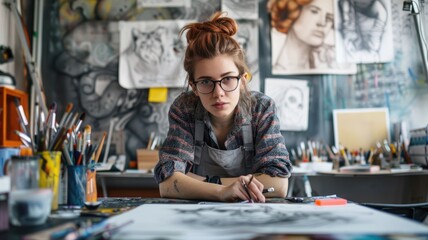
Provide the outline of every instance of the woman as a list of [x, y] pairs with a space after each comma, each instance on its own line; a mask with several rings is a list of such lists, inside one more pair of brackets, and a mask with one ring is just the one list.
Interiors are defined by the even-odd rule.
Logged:
[[279, 49], [278, 57], [273, 60], [273, 72], [282, 73], [287, 70], [298, 69], [331, 68], [335, 60], [334, 45], [331, 43], [329, 47], [326, 43], [327, 36], [333, 28], [334, 18], [333, 3], [331, 0], [327, 1], [323, 0], [269, 0], [267, 8], [271, 15], [271, 26], [280, 33], [286, 34], [286, 38]]
[[282, 197], [286, 196], [291, 168], [287, 150], [279, 128], [279, 121], [276, 115], [274, 101], [261, 93], [249, 91], [247, 86], [250, 75], [245, 61], [244, 53], [232, 36], [237, 32], [237, 25], [234, 20], [216, 13], [210, 21], [188, 24], [181, 30], [180, 34], [186, 33], [188, 44], [184, 61], [184, 68], [188, 75], [188, 83], [192, 90], [181, 94], [173, 103], [169, 112], [169, 132], [159, 154], [160, 159], [155, 169], [155, 175], [162, 197], [192, 199], [198, 199], [229, 202], [245, 200], [260, 202], [265, 202], [264, 188], [275, 188], [274, 192], [265, 195], [271, 197]]

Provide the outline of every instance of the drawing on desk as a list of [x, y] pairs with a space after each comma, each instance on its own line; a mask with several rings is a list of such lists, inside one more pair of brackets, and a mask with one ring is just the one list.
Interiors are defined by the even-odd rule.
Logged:
[[215, 228], [223, 229], [226, 227], [240, 227], [244, 226], [253, 227], [262, 227], [268, 224], [287, 224], [288, 227], [329, 226], [339, 224], [345, 224], [354, 220], [351, 216], [338, 216], [331, 212], [327, 211], [316, 211], [312, 212], [295, 210], [297, 211], [285, 211], [282, 209], [267, 205], [253, 205], [248, 205], [225, 205], [187, 209], [178, 208], [174, 209], [181, 217], [180, 222], [181, 222], [195, 226], [200, 225], [201, 227], [208, 226]]
[[182, 64], [186, 44], [183, 38], [179, 38], [179, 31], [186, 21], [178, 21], [166, 20], [164, 21], [150, 21], [128, 22], [122, 22], [119, 24], [120, 32], [120, 49], [121, 55], [119, 61], [119, 82], [121, 86], [128, 89], [158, 87], [181, 87], [184, 85], [185, 73]]
[[134, 219], [133, 223], [119, 230], [112, 239], [223, 239], [252, 239], [261, 234], [277, 234], [281, 233], [294, 234], [362, 234], [389, 234], [393, 233], [400, 234], [413, 234], [417, 233], [428, 234], [428, 228], [424, 225], [402, 218], [381, 212], [355, 204], [321, 207], [310, 204], [279, 204], [275, 203], [255, 204], [243, 204], [217, 203], [212, 205], [178, 204], [144, 204], [134, 209], [108, 219], [113, 224], [119, 224]]

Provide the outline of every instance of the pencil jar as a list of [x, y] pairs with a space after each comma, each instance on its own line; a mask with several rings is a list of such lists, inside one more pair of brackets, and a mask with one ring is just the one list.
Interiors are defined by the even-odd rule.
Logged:
[[52, 197], [52, 204], [51, 209], [54, 210], [58, 209], [59, 184], [60, 178], [61, 156], [61, 152], [57, 151], [44, 151], [39, 153], [40, 158], [39, 161], [40, 176], [39, 185], [40, 188], [48, 188], [52, 189], [53, 196]]
[[85, 165], [73, 165], [71, 166], [67, 166], [68, 186], [68, 190], [67, 203], [68, 205], [79, 206], [84, 206], [85, 199], [86, 195], [86, 186], [87, 182], [86, 173], [87, 169]]

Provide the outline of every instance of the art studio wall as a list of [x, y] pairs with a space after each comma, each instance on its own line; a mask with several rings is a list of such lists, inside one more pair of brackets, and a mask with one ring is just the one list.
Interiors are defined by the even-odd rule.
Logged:
[[[42, 75], [48, 104], [56, 101], [59, 107], [58, 112], [62, 113], [68, 103], [73, 103], [76, 111], [86, 112], [85, 124], [90, 124], [95, 132], [111, 131], [112, 141], [111, 153], [126, 154], [129, 160], [136, 160], [136, 149], [145, 148], [153, 131], [162, 137], [166, 136], [168, 128], [167, 114], [170, 105], [176, 96], [186, 89], [185, 75], [182, 71], [180, 60], [186, 44], [177, 34], [180, 27], [190, 21], [203, 21], [216, 11], [225, 9], [230, 16], [238, 18], [240, 28], [237, 38], [247, 52], [247, 57], [253, 76], [250, 88], [265, 92], [277, 101], [287, 146], [292, 148], [301, 141], [315, 140], [333, 144], [332, 109], [388, 107], [392, 122], [406, 121], [409, 128], [424, 127], [428, 122], [428, 113], [420, 110], [426, 108], [428, 100], [428, 87], [422, 74], [421, 59], [417, 43], [415, 27], [407, 12], [402, 12], [402, 0], [379, 1], [377, 19], [372, 23], [381, 28], [382, 36], [365, 35], [364, 31], [351, 30], [347, 27], [357, 24], [335, 12], [345, 13], [346, 1], [314, 0], [320, 7], [321, 24], [325, 25], [321, 50], [315, 58], [308, 59], [307, 64], [288, 68], [281, 67], [279, 63], [286, 62], [288, 58], [303, 56], [302, 52], [281, 52], [288, 47], [280, 44], [292, 39], [293, 34], [299, 35], [303, 31], [277, 29], [271, 24], [275, 11], [268, 1], [223, 1], [211, 0], [173, 1], [180, 6], [151, 6], [152, 1], [123, 0], [119, 1], [62, 1], [48, 0], [44, 6], [43, 22]], [[148, 101], [154, 90], [167, 95], [164, 102]], [[350, 43], [357, 41], [365, 42], [377, 39], [380, 45], [364, 46]], [[313, 20], [302, 13], [300, 24], [308, 27]], [[336, 55], [342, 56], [342, 61], [355, 60], [347, 63], [336, 62]], [[152, 87], [166, 87], [167, 92], [157, 89]]]

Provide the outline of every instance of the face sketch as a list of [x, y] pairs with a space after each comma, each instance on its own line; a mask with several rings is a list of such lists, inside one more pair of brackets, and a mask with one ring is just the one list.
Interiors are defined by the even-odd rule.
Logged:
[[[192, 83], [192, 88], [195, 94], [199, 96], [204, 107], [211, 115], [213, 117], [220, 120], [230, 118], [233, 114], [239, 100], [241, 83], [246, 80], [242, 79], [238, 82], [238, 86], [234, 91], [228, 92], [225, 91], [221, 88], [219, 83], [215, 83], [215, 88], [212, 93], [204, 94], [198, 92]], [[203, 80], [219, 80], [225, 77], [235, 77], [239, 75], [239, 71], [234, 62], [232, 57], [224, 55], [220, 55], [210, 59], [202, 59], [196, 63], [194, 76], [195, 82]]]
[[323, 44], [324, 40], [327, 35], [332, 29], [334, 20], [333, 7], [333, 1], [319, 0], [315, 0], [302, 7], [302, 10], [300, 15], [293, 25], [291, 30], [302, 42], [314, 47], [317, 47]]
[[305, 111], [303, 105], [304, 98], [302, 90], [296, 87], [289, 87], [285, 92], [285, 93], [278, 97], [278, 106], [279, 108], [278, 115], [281, 120], [285, 122], [283, 124], [295, 126], [301, 124], [302, 117]]

